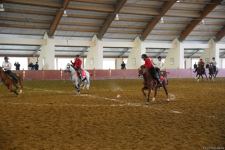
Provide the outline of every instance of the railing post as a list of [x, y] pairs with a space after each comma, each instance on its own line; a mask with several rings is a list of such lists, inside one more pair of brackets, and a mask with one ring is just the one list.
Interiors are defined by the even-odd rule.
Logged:
[[96, 75], [96, 71], [94, 67], [93, 72], [93, 80], [95, 80]]
[[111, 69], [109, 67], [109, 78], [111, 78]]
[[44, 71], [42, 67], [42, 80], [44, 80]]
[[62, 81], [63, 78], [62, 69], [60, 67], [60, 78]]
[[24, 80], [26, 75], [25, 72], [24, 68], [22, 72], [23, 76], [23, 80]]

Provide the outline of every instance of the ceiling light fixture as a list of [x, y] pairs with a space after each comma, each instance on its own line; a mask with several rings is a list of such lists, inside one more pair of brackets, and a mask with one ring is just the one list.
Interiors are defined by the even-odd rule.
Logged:
[[181, 1], [179, 0], [175, 1], [179, 3]]
[[164, 23], [164, 18], [162, 17], [161, 16], [160, 23]]
[[5, 11], [3, 3], [0, 3], [0, 11]]
[[69, 16], [67, 14], [67, 12], [68, 11], [64, 10], [63, 16], [65, 17]]
[[116, 20], [118, 21], [119, 19], [119, 15], [117, 13], [115, 19]]
[[205, 24], [205, 20], [204, 19], [201, 21], [204, 26]]

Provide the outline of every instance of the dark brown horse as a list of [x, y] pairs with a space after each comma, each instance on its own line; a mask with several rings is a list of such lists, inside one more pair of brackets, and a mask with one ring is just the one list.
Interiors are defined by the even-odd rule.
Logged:
[[23, 79], [22, 74], [18, 74], [18, 73], [16, 74], [18, 81], [16, 81], [9, 76], [9, 75], [5, 73], [2, 67], [0, 67], [0, 78], [1, 80], [10, 91], [10, 92], [14, 92], [17, 96], [20, 93], [22, 93], [23, 87]]
[[[169, 99], [168, 92], [166, 87], [167, 81], [168, 80], [164, 78], [163, 82], [162, 80], [162, 85], [158, 83], [156, 79], [154, 79], [147, 69], [146, 69], [143, 64], [138, 70], [139, 74], [139, 76], [143, 76], [144, 81], [143, 85], [144, 83], [143, 89], [142, 87], [142, 92], [144, 96], [146, 99], [146, 104], [150, 103], [149, 102], [150, 94], [152, 90], [154, 91], [154, 95], [152, 99], [152, 101], [155, 101], [155, 98], [157, 94], [157, 90], [162, 86], [165, 92], [167, 97], [167, 101], [169, 101]], [[148, 91], [146, 95], [145, 90], [149, 90]]]

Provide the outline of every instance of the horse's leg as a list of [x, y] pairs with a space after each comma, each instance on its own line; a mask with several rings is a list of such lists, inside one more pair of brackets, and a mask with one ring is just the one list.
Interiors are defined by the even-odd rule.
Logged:
[[201, 75], [197, 73], [196, 77], [197, 81], [198, 82], [199, 82], [200, 76]]
[[208, 78], [206, 72], [204, 74], [207, 80], [208, 80]]
[[141, 90], [145, 98], [145, 103], [148, 104], [149, 102], [147, 97], [145, 91], [146, 88], [144, 86]]
[[9, 83], [9, 88], [10, 92], [14, 92], [17, 96], [18, 94], [17, 89], [13, 89], [13, 83], [11, 83], [13, 82]]
[[75, 85], [76, 89], [77, 89], [77, 93], [80, 94], [80, 87], [79, 83]]
[[22, 78], [19, 78], [19, 81], [20, 89], [19, 93], [22, 93], [23, 91], [23, 87]]
[[142, 90], [142, 92], [145, 98], [146, 98], [145, 87], [143, 87]]
[[151, 87], [149, 87], [148, 90], [148, 94], [147, 101], [149, 102], [151, 91]]
[[165, 92], [167, 97], [167, 101], [170, 101], [168, 93], [165, 82], [163, 82], [162, 86], [163, 84], [163, 88]]
[[154, 95], [152, 99], [152, 102], [154, 102], [157, 94], [157, 87], [158, 89], [157, 84], [154, 88]]

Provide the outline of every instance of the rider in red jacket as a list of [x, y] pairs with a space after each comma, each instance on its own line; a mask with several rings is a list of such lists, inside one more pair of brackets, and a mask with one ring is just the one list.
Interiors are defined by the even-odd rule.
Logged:
[[75, 55], [77, 56], [75, 58], [73, 63], [71, 60], [71, 64], [72, 63], [74, 68], [77, 72], [79, 76], [80, 80], [82, 76], [81, 77], [81, 73], [82, 69], [81, 68], [82, 62], [79, 55]]
[[142, 58], [145, 62], [144, 66], [146, 67], [144, 68], [147, 68], [149, 72], [153, 77], [154, 78], [158, 81], [159, 84], [161, 84], [161, 82], [159, 76], [159, 75], [155, 69], [153, 65], [153, 63], [151, 59], [145, 54], [142, 54], [141, 58], [142, 56]]

